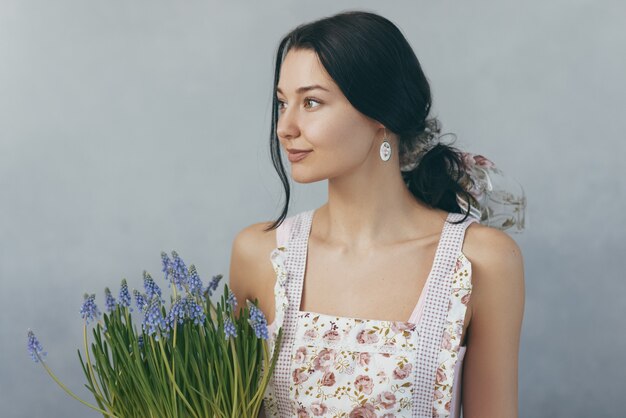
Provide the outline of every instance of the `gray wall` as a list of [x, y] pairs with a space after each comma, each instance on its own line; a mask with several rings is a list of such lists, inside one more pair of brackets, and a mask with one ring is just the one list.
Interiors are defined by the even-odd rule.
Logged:
[[[160, 278], [160, 251], [176, 249], [188, 263], [194, 263], [205, 280], [220, 272], [227, 276], [232, 238], [244, 226], [278, 216], [282, 190], [269, 161], [268, 142], [273, 54], [280, 36], [297, 24], [357, 6], [385, 15], [401, 28], [414, 47], [434, 90], [435, 110], [446, 131], [458, 134], [458, 146], [485, 155], [522, 183], [528, 196], [528, 230], [515, 238], [524, 252], [527, 295], [520, 356], [520, 412], [522, 417], [622, 417], [626, 379], [624, 326], [626, 282], [624, 275], [626, 179], [623, 174], [626, 53], [626, 32], [619, 25], [626, 13], [623, 1], [467, 2], [396, 1], [389, 5], [372, 1], [317, 2], [79, 1], [33, 1], [1, 0], [0, 5], [0, 304], [0, 414], [4, 417], [39, 417], [100, 416], [67, 396], [26, 353], [26, 329], [32, 327], [48, 352], [48, 363], [62, 381], [90, 402], [76, 352], [82, 343], [82, 323], [79, 313], [83, 292], [95, 292], [102, 305], [105, 285], [117, 289], [123, 276], [140, 289], [142, 268]], [[323, 204], [326, 184], [296, 185], [291, 214]]]

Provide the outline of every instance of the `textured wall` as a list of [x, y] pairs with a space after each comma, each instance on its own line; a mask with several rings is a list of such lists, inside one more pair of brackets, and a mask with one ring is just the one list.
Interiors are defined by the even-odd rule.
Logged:
[[[432, 84], [436, 112], [445, 130], [458, 134], [458, 146], [487, 156], [522, 183], [528, 196], [528, 231], [514, 236], [524, 252], [527, 296], [520, 357], [520, 417], [621, 417], [626, 373], [622, 356], [626, 349], [624, 326], [626, 281], [624, 276], [626, 180], [623, 174], [626, 54], [626, 31], [617, 26], [626, 14], [625, 3], [614, 1], [455, 2], [397, 1], [392, 4], [377, 2], [260, 2], [0, 0], [0, 403], [3, 417], [101, 416], [65, 395], [26, 353], [26, 329], [32, 327], [48, 352], [48, 364], [66, 384], [90, 402], [75, 349], [82, 345], [82, 324], [79, 313], [83, 292], [95, 292], [101, 304], [105, 285], [116, 289], [124, 276], [132, 287], [141, 288], [141, 272], [144, 268], [160, 279], [160, 251], [176, 249], [188, 263], [195, 263], [203, 279], [227, 271], [233, 234], [248, 224], [277, 217], [282, 199], [280, 186], [269, 161], [268, 142], [273, 54], [281, 35], [300, 23], [356, 6], [378, 12], [395, 22], [410, 40]], [[325, 184], [297, 185], [292, 213], [321, 205], [325, 199]]]

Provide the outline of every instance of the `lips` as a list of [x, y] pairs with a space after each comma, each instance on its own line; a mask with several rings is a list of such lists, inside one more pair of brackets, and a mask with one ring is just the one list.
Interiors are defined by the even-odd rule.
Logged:
[[297, 162], [305, 158], [311, 151], [302, 151], [298, 152], [294, 150], [290, 150], [288, 154], [288, 158], [290, 162]]

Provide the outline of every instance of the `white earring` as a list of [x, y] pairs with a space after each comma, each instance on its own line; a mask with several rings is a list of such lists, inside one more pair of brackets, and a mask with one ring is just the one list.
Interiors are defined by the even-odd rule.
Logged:
[[391, 146], [389, 142], [387, 140], [386, 134], [386, 130], [385, 128], [385, 133], [382, 144], [381, 143], [380, 150], [380, 156], [381, 160], [386, 161], [390, 160], [391, 154]]

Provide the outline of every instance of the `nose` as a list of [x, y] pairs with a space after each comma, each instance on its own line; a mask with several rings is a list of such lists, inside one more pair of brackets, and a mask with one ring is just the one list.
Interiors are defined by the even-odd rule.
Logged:
[[286, 140], [298, 137], [299, 135], [299, 129], [297, 121], [297, 114], [288, 108], [283, 111], [278, 113], [278, 119], [276, 129], [276, 133], [279, 139], [283, 139]]

